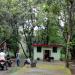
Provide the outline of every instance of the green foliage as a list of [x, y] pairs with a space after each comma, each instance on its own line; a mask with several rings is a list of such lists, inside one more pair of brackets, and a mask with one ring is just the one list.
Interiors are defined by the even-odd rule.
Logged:
[[9, 27], [7, 26], [9, 25], [1, 25], [0, 28], [0, 40], [4, 40], [10, 38], [12, 31], [10, 33], [10, 30], [13, 30]]
[[[60, 28], [59, 20], [58, 20], [61, 10], [59, 1], [57, 0], [52, 1], [50, 0], [50, 2], [46, 2], [44, 1], [43, 3], [39, 4], [39, 10], [37, 14], [38, 18], [37, 16], [38, 20], [37, 19], [38, 23], [39, 30], [37, 30], [37, 35], [36, 36], [38, 41], [41, 41], [40, 43], [45, 42], [46, 42], [47, 38], [48, 35], [48, 43], [58, 43], [63, 44], [64, 42], [63, 35]], [[43, 25], [43, 29], [42, 27]], [[48, 25], [48, 29], [47, 27]], [[39, 37], [39, 40], [38, 39]]]
[[18, 17], [19, 12], [20, 14], [20, 9], [18, 9], [18, 4], [17, 6], [18, 2], [17, 0], [3, 0], [5, 1], [1, 0], [0, 1], [0, 6], [1, 4], [0, 9], [0, 39], [1, 41], [6, 39], [7, 40], [8, 38], [7, 44], [11, 45], [10, 46], [9, 48], [12, 50], [13, 50], [14, 54], [15, 53], [19, 46], [16, 40], [17, 39], [19, 39], [18, 31], [18, 27], [17, 23], [19, 18]]
[[[66, 33], [65, 35], [64, 33], [65, 37], [67, 35], [66, 31], [67, 25], [68, 20], [67, 22], [66, 20], [68, 13], [66, 9], [67, 2], [71, 3], [73, 1], [69, 0], [0, 0], [0, 40], [9, 39], [9, 40], [11, 45], [11, 49], [12, 47], [15, 51], [17, 47], [18, 49], [18, 44], [17, 40], [21, 41], [20, 40], [19, 32], [19, 28], [20, 26], [23, 30], [22, 32], [23, 34], [21, 35], [24, 35], [24, 40], [27, 45], [29, 49], [32, 49], [32, 46], [31, 46], [34, 40], [34, 39], [39, 41], [41, 43], [45, 43], [47, 40], [47, 36], [48, 38], [48, 43], [58, 43], [63, 44], [64, 42], [63, 34], [63, 30]], [[64, 17], [61, 19], [65, 20], [65, 22], [64, 22], [66, 26], [63, 27], [63, 29], [62, 31], [60, 27], [61, 27], [61, 26], [59, 22], [60, 22], [59, 17], [63, 17], [62, 16]], [[34, 36], [33, 32], [35, 32], [34, 29], [36, 25], [38, 28], [38, 30], [36, 32], [36, 36]], [[73, 39], [73, 43], [75, 41], [74, 37]], [[8, 38], [12, 38], [10, 39]], [[74, 36], [74, 33], [73, 34]]]
[[57, 15], [58, 13], [58, 16], [61, 10], [60, 5], [57, 3], [53, 3], [51, 6], [51, 11], [55, 14]]

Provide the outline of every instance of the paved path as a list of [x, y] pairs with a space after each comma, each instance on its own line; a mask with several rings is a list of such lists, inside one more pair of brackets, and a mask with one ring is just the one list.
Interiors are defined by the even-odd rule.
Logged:
[[7, 72], [5, 71], [0, 71], [0, 75], [7, 75]]
[[11, 68], [7, 69], [9, 70], [2, 70], [4, 71], [0, 70], [0, 75], [9, 75], [9, 71], [13, 69]]
[[58, 72], [60, 71], [56, 71], [52, 70], [54, 71], [47, 70], [37, 69], [35, 68], [30, 71], [31, 72], [26, 72], [21, 75], [64, 75], [66, 74], [62, 71]]

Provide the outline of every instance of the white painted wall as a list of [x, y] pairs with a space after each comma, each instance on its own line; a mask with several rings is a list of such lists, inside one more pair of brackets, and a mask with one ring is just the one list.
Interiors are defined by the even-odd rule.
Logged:
[[35, 59], [40, 58], [42, 61], [43, 57], [43, 50], [40, 51], [42, 52], [37, 52], [37, 47], [34, 47], [34, 59], [37, 60]]
[[60, 60], [60, 54], [61, 48], [56, 48], [58, 49], [57, 52], [58, 53], [53, 53], [52, 48], [48, 48], [42, 47], [41, 50], [42, 48], [41, 52], [37, 52], [37, 47], [34, 47], [34, 58], [36, 61], [37, 58], [41, 58], [39, 59], [43, 60], [44, 52], [46, 50], [50, 50], [51, 52], [50, 56], [55, 58], [53, 59], [56, 60]]
[[51, 51], [51, 57], [54, 57], [54, 60], [60, 60], [60, 53], [61, 49], [59, 48], [57, 48], [57, 53], [53, 53], [55, 52]]

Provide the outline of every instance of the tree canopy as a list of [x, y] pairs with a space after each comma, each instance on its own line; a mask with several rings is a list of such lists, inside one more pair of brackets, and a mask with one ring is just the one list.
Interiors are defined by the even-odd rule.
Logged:
[[[5, 40], [3, 39], [8, 39], [10, 44], [12, 45], [10, 46], [15, 48], [19, 47], [19, 42], [22, 45], [20, 41], [21, 41], [20, 33], [24, 36], [24, 41], [27, 46], [27, 49], [29, 53], [30, 58], [32, 55], [33, 48], [32, 45], [34, 43], [42, 43], [49, 44], [54, 43], [67, 45], [68, 41], [69, 40], [70, 45], [72, 48], [73, 50], [74, 48], [72, 46], [74, 46], [75, 42], [74, 36], [75, 38], [75, 32], [74, 34], [75, 30], [75, 24], [74, 26], [75, 22], [74, 23], [75, 19], [75, 16], [74, 18], [75, 13], [74, 9], [75, 5], [74, 6], [75, 2], [74, 0], [70, 1], [72, 0], [61, 0], [63, 1], [59, 0], [0, 0], [0, 41]], [[69, 34], [70, 35], [70, 39], [69, 39], [68, 38]], [[22, 30], [21, 33], [19, 30], [21, 29]], [[35, 31], [36, 26], [37, 28]], [[23, 50], [24, 52], [24, 49]], [[74, 54], [73, 55], [74, 57]]]

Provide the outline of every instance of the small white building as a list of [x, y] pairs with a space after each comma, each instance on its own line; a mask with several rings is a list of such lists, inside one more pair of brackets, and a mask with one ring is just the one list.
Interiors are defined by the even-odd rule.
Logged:
[[33, 56], [34, 60], [40, 59], [41, 60], [45, 60], [49, 57], [55, 58], [53, 59], [56, 60], [60, 60], [60, 52], [62, 48], [62, 45], [50, 44], [52, 45], [44, 44], [34, 44], [32, 45], [34, 49], [33, 48], [34, 55]]

